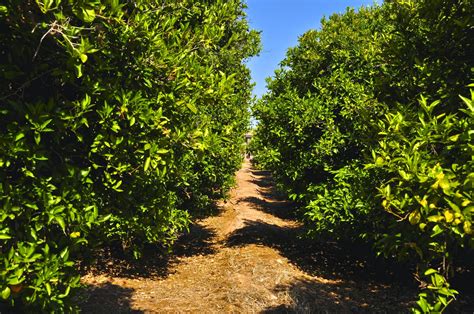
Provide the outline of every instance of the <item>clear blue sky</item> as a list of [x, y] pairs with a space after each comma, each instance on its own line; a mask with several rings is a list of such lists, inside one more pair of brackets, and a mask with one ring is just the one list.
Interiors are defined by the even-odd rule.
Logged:
[[250, 26], [254, 29], [261, 31], [261, 39], [263, 48], [259, 56], [251, 59], [248, 63], [252, 73], [252, 78], [256, 85], [254, 88], [254, 95], [261, 96], [265, 91], [265, 78], [273, 75], [274, 71], [278, 68], [279, 63], [284, 59], [287, 49], [296, 45], [299, 36], [310, 29], [319, 29], [320, 25], [320, 21], [323, 16], [327, 17], [334, 13], [343, 13], [347, 7], [353, 7], [357, 8], [363, 5], [370, 5], [378, 1], [370, 0], [247, 0], [247, 13]]

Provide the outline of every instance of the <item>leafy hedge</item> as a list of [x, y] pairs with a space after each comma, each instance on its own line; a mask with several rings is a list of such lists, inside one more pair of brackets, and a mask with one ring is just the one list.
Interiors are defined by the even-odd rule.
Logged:
[[34, 1], [5, 0], [0, 6], [0, 205], [0, 302], [14, 307], [61, 311], [75, 309], [69, 301], [72, 289], [79, 286], [79, 278], [74, 267], [82, 249], [117, 243], [139, 258], [141, 247], [147, 243], [172, 244], [178, 232], [186, 228], [193, 213], [203, 210], [211, 200], [222, 195], [232, 183], [234, 172], [240, 164], [242, 136], [248, 125], [248, 107], [251, 90], [249, 71], [242, 61], [258, 52], [258, 33], [250, 31], [239, 0], [185, 1], [54, 0]]
[[322, 21], [321, 31], [310, 30], [300, 37], [298, 46], [289, 49], [286, 58], [269, 83], [269, 91], [254, 108], [254, 113], [259, 122], [253, 144], [257, 162], [263, 167], [273, 171], [282, 189], [302, 205], [305, 219], [313, 235], [325, 235], [349, 239], [361, 239], [373, 244], [376, 252], [390, 258], [416, 263], [422, 288], [416, 311], [441, 311], [454, 299], [457, 292], [448, 285], [458, 257], [474, 247], [472, 222], [474, 185], [473, 158], [473, 98], [468, 86], [471, 82], [474, 52], [472, 47], [473, 9], [470, 1], [421, 0], [417, 1], [386, 1], [383, 5], [351, 10]]

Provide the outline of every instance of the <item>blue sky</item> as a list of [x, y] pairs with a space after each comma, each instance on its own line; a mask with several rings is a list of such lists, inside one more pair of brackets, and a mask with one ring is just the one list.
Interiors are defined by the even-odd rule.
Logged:
[[310, 29], [319, 29], [320, 25], [320, 21], [323, 16], [329, 16], [334, 13], [343, 13], [347, 7], [353, 7], [357, 8], [363, 5], [370, 5], [374, 3], [374, 0], [247, 0], [247, 13], [250, 26], [254, 29], [261, 31], [261, 39], [263, 48], [259, 56], [252, 59], [247, 63], [252, 73], [252, 78], [256, 85], [254, 88], [254, 95], [261, 96], [265, 91], [265, 78], [273, 75], [274, 71], [278, 68], [279, 63], [284, 59], [287, 49], [296, 45], [299, 36]]

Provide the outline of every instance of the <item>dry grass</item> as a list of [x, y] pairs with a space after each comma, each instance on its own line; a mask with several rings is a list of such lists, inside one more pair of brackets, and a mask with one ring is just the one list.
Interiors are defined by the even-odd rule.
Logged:
[[[147, 266], [124, 265], [122, 261], [111, 261], [109, 267], [94, 267], [81, 279], [88, 287], [83, 296], [82, 309], [89, 313], [261, 313], [321, 313], [406, 312], [417, 291], [410, 285], [403, 287], [377, 279], [375, 267], [347, 254], [345, 249], [329, 243], [318, 244], [298, 239], [301, 225], [290, 217], [290, 204], [276, 197], [267, 174], [251, 170], [249, 164], [245, 164], [242, 170], [237, 173], [237, 188], [233, 191], [231, 201], [224, 205], [220, 215], [199, 221], [178, 245], [174, 256], [165, 258], [151, 255], [143, 263]], [[122, 272], [118, 268], [127, 270]]]

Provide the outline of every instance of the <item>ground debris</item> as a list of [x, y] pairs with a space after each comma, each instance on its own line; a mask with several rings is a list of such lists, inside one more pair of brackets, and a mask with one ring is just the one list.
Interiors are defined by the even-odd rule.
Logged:
[[[87, 313], [240, 313], [272, 312], [321, 313], [407, 312], [416, 296], [416, 289], [379, 282], [370, 276], [368, 271], [361, 276], [344, 274], [345, 266], [339, 266], [341, 258], [328, 243], [319, 247], [298, 237], [303, 226], [293, 218], [291, 204], [274, 193], [272, 181], [268, 173], [251, 169], [250, 163], [246, 162], [237, 174], [237, 186], [231, 193], [230, 201], [220, 204], [222, 210], [219, 215], [198, 221], [177, 251], [181, 252], [166, 266], [168, 271], [154, 271], [145, 276], [122, 276], [113, 271], [103, 273], [89, 272], [82, 277], [82, 282], [87, 285], [82, 308]], [[192, 253], [187, 251], [186, 243], [195, 238], [200, 240], [193, 247]], [[359, 263], [359, 268], [370, 267]]]

